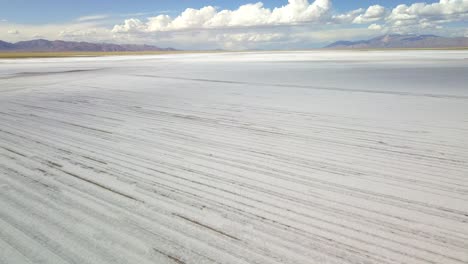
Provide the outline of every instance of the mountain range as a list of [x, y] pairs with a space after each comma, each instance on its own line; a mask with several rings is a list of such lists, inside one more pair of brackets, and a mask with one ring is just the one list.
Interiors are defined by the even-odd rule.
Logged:
[[[11, 43], [0, 40], [0, 52], [8, 51], [15, 52], [98, 52], [114, 52], [137, 51], [171, 51], [176, 49], [170, 48], [161, 48], [156, 46], [150, 45], [122, 44], [97, 43], [66, 41], [59, 40], [51, 41], [43, 39], [35, 39], [37, 40], [23, 41]], [[468, 37], [444, 37], [433, 35], [411, 35], [387, 34], [382, 36], [376, 37], [368, 40], [348, 41], [338, 41], [324, 47], [328, 49], [350, 49], [383, 48], [453, 48], [468, 47]]]
[[108, 52], [131, 51], [165, 51], [176, 50], [172, 48], [162, 48], [150, 45], [120, 44], [97, 43], [65, 41], [59, 40], [51, 41], [43, 39], [35, 39], [37, 40], [24, 41], [13, 43], [6, 42], [0, 40], [0, 51], [17, 51], [32, 52], [36, 51], [45, 52]]
[[350, 41], [337, 41], [325, 47], [326, 48], [360, 49], [371, 48], [451, 48], [468, 47], [468, 37], [444, 37], [433, 35], [413, 35], [387, 34], [382, 36], [376, 37], [368, 40]]

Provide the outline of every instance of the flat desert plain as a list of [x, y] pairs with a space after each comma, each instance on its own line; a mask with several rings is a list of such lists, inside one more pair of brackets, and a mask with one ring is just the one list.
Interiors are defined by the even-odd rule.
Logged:
[[254, 52], [75, 58], [0, 60], [0, 263], [187, 263], [293, 263], [460, 264], [468, 262], [468, 51], [340, 51]]

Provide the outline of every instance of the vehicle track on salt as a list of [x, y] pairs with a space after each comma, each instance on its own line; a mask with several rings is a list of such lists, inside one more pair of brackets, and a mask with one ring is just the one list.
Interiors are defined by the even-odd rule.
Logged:
[[[377, 54], [363, 51], [312, 51], [308, 52], [265, 52], [100, 58], [31, 59], [0, 63], [0, 240], [0, 263], [355, 263], [468, 264], [468, 104], [467, 75], [466, 51], [390, 51]], [[428, 72], [425, 79], [412, 79], [421, 68]], [[454, 78], [450, 87], [444, 86], [444, 79]]]

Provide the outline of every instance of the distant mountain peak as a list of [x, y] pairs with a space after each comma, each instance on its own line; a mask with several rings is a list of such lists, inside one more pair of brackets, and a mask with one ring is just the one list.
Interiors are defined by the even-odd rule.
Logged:
[[343, 48], [347, 49], [370, 48], [443, 48], [464, 47], [468, 47], [468, 37], [442, 37], [428, 34], [424, 35], [408, 34], [386, 34], [368, 40], [350, 41], [343, 41], [343, 40], [335, 42], [325, 47], [326, 48]]
[[70, 41], [56, 40], [52, 41], [44, 39], [34, 39], [36, 40], [23, 41], [11, 43], [0, 40], [0, 51], [24, 51], [29, 52], [33, 51], [48, 52], [100, 52], [133, 51], [154, 51], [175, 50], [171, 48], [161, 48], [156, 46], [148, 45], [126, 44], [95, 43]]

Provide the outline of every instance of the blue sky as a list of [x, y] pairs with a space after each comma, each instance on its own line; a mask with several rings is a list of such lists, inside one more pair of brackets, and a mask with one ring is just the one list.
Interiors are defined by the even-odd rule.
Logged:
[[12, 42], [36, 38], [75, 40], [95, 42], [115, 42], [156, 44], [181, 48], [295, 48], [314, 47], [342, 39], [352, 40], [366, 38], [389, 33], [433, 34], [451, 36], [468, 36], [468, 0], [438, 0], [434, 1], [388, 0], [265, 0], [260, 2], [247, 0], [230, 1], [224, 0], [187, 0], [169, 1], [147, 0], [82, 0], [78, 1], [50, 0], [0, 0], [0, 39]]
[[[194, 8], [201, 8], [209, 5], [216, 6], [222, 9], [234, 9], [244, 4], [257, 2], [246, 0], [239, 1], [219, 0], [217, 1], [213, 0], [179, 0], [175, 1], [147, 0], [78, 0], [70, 0], [66, 1], [62, 0], [0, 0], [0, 18], [19, 23], [48, 23], [65, 22], [80, 17], [95, 14], [112, 14], [121, 15], [142, 13], [157, 14], [168, 11], [172, 14], [179, 13], [189, 7]], [[355, 9], [377, 4], [387, 7], [393, 7], [399, 4], [410, 4], [417, 1], [405, 0], [341, 0], [337, 0], [332, 3], [336, 11], [343, 11]], [[263, 2], [266, 7], [273, 8], [285, 5], [288, 1], [280, 0], [264, 0]], [[433, 3], [439, 1], [424, 1], [427, 3]]]

